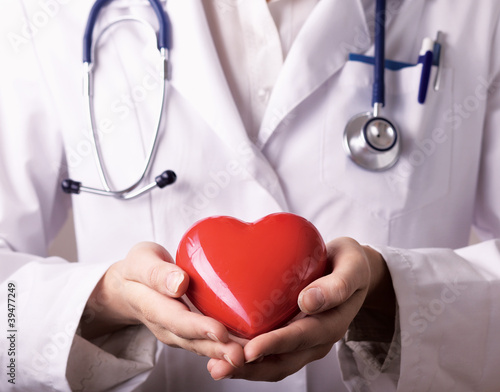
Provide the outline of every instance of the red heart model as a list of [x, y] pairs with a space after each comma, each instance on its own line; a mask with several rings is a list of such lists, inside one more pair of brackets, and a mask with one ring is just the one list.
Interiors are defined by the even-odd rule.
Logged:
[[223, 323], [232, 333], [245, 338], [251, 338], [280, 326], [294, 317], [299, 311], [297, 301], [300, 291], [310, 283], [323, 275], [326, 268], [326, 247], [317, 229], [305, 219], [296, 215], [287, 213], [275, 213], [253, 223], [246, 223], [230, 217], [224, 216], [211, 217], [198, 222], [188, 230], [181, 240], [177, 253], [176, 262], [191, 278], [186, 296], [202, 313]]

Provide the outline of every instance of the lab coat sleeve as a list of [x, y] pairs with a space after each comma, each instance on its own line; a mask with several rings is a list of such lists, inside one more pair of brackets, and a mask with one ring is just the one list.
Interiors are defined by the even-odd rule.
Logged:
[[66, 375], [72, 391], [131, 390], [142, 383], [148, 374], [148, 370], [152, 369], [154, 364], [157, 341], [153, 334], [143, 325], [136, 325], [127, 327], [115, 333], [104, 336], [92, 342], [84, 339], [77, 334], [74, 339], [69, 357]]
[[[64, 222], [70, 205], [70, 197], [60, 191], [59, 184], [66, 171], [62, 138], [49, 88], [37, 63], [36, 49], [30, 42], [14, 55], [11, 48], [1, 42], [0, 49], [2, 56], [2, 70], [0, 77], [0, 299], [2, 335], [0, 342], [1, 391], [60, 391], [71, 390], [66, 375], [68, 359], [71, 350], [73, 363], [78, 362], [80, 353], [83, 362], [91, 353], [94, 357], [105, 358], [109, 362], [133, 359], [135, 368], [114, 382], [119, 383], [152, 367], [156, 348], [155, 338], [147, 335], [141, 328], [122, 332], [129, 335], [129, 339], [121, 342], [131, 343], [121, 351], [129, 351], [121, 358], [111, 355], [119, 350], [111, 344], [112, 336], [100, 347], [75, 336], [85, 304], [96, 284], [111, 264], [117, 260], [108, 261], [98, 260], [88, 264], [72, 263], [57, 257], [47, 257], [48, 246]], [[143, 348], [148, 348], [146, 358], [143, 352], [134, 359], [129, 355], [136, 341], [149, 341]], [[88, 349], [79, 350], [83, 345]]]
[[493, 240], [458, 250], [440, 249], [405, 250], [390, 248], [379, 248], [389, 267], [398, 303], [398, 320], [392, 345], [384, 352], [380, 347], [380, 342], [345, 342], [339, 353], [345, 359], [344, 372], [348, 383], [354, 391], [383, 390], [380, 386], [392, 382], [392, 390], [396, 387], [401, 391], [444, 390], [462, 391], [471, 390], [492, 391], [497, 390], [499, 384], [498, 365], [500, 361], [500, 344], [497, 333], [500, 322], [500, 241]]
[[[398, 307], [394, 338], [389, 348], [386, 343], [368, 338], [348, 342], [348, 334], [340, 346], [339, 354], [343, 359], [343, 372], [349, 387], [356, 391], [381, 390], [421, 391], [498, 391], [500, 383], [499, 367], [500, 361], [500, 341], [497, 336], [500, 324], [500, 225], [500, 138], [498, 130], [500, 118], [500, 57], [498, 53], [500, 38], [498, 30], [492, 46], [491, 85], [489, 90], [484, 126], [481, 161], [475, 205], [474, 226], [484, 242], [459, 249], [419, 249], [409, 250], [386, 247], [377, 247], [387, 262], [394, 286]], [[384, 383], [391, 388], [381, 387]]]

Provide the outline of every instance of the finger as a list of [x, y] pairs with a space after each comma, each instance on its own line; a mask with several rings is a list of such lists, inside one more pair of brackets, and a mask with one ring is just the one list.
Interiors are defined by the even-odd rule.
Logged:
[[341, 239], [329, 244], [329, 257], [333, 265], [333, 269], [332, 273], [317, 280], [310, 284], [299, 294], [298, 303], [300, 310], [307, 314], [316, 314], [337, 306], [345, 302], [358, 290], [366, 290], [368, 286], [370, 278], [368, 263], [366, 256], [361, 246], [353, 240], [345, 239]]
[[[335, 331], [339, 329], [336, 324], [338, 311], [335, 309], [313, 317], [307, 317], [292, 323], [287, 326], [258, 336], [253, 339], [244, 347], [246, 362], [251, 363], [261, 358], [269, 355], [289, 353], [296, 351], [300, 351], [326, 343], [332, 340], [332, 336]], [[343, 336], [339, 333], [339, 338]]]
[[335, 307], [347, 301], [358, 288], [356, 282], [352, 280], [357, 280], [356, 276], [351, 278], [349, 270], [345, 272], [336, 270], [329, 275], [318, 279], [304, 289], [299, 295], [298, 300], [298, 304], [301, 311], [309, 315], [316, 314]]
[[242, 366], [244, 362], [244, 354], [241, 345], [230, 340], [227, 330], [222, 324], [215, 320], [197, 313], [192, 313], [185, 304], [178, 300], [167, 297], [137, 282], [129, 282], [127, 289], [132, 306], [136, 309], [139, 320], [151, 330], [159, 340], [168, 345], [175, 347], [180, 347], [204, 356], [223, 359], [234, 367]]
[[[218, 366], [220, 368], [217, 372], [217, 379], [227, 378], [227, 376], [231, 374], [234, 370], [234, 368], [239, 368], [243, 366], [245, 366], [245, 364], [241, 364], [241, 366], [234, 366], [230, 363], [228, 362], [226, 358], [222, 359], [218, 358], [210, 358], [210, 359], [207, 363], [207, 369], [211, 374], [213, 368], [214, 370], [214, 366]], [[261, 358], [260, 361], [261, 361], [265, 358]], [[222, 364], [218, 363], [220, 362], [224, 362]]]
[[279, 355], [272, 355], [264, 358], [259, 362], [247, 364], [240, 368], [233, 368], [223, 361], [217, 360], [211, 360], [207, 366], [213, 379], [217, 380], [225, 378], [240, 378], [255, 381], [263, 381], [274, 382], [279, 381], [296, 372], [308, 363], [321, 358], [328, 354], [331, 349], [332, 345], [324, 345], [297, 352]]
[[242, 347], [236, 343], [232, 342], [226, 343], [214, 342], [208, 339], [198, 339], [194, 340], [184, 339], [174, 335], [171, 335], [168, 340], [168, 344], [173, 347], [178, 347], [195, 353], [201, 356], [206, 356], [206, 357], [224, 361], [232, 368], [238, 368], [244, 366], [244, 355]]
[[244, 347], [245, 357], [247, 362], [253, 362], [259, 358], [275, 354], [282, 354], [305, 350], [315, 347], [331, 344], [332, 345], [343, 337], [348, 327], [350, 322], [358, 312], [363, 294], [361, 293], [355, 293], [350, 300], [342, 305], [335, 308], [313, 316], [309, 316], [298, 320], [282, 328], [258, 336], [253, 339]]
[[136, 311], [138, 319], [150, 329], [158, 339], [169, 346], [182, 348], [204, 356], [224, 359], [233, 366], [242, 366], [244, 362], [243, 348], [237, 343], [230, 340], [228, 331], [222, 324], [215, 320], [197, 313], [191, 312], [187, 306], [179, 300], [167, 297], [148, 287], [137, 282], [129, 282], [126, 289], [131, 305]]
[[237, 343], [241, 346], [244, 347], [249, 341], [249, 339], [244, 338], [236, 336], [230, 333], [229, 335], [229, 339]]
[[[211, 358], [207, 364], [207, 369], [211, 374], [214, 366], [218, 367], [216, 379], [228, 378], [227, 376], [233, 373], [235, 366], [226, 366], [231, 365], [226, 359], [222, 360], [218, 358]], [[259, 363], [263, 361], [265, 357], [261, 357], [252, 363]], [[242, 366], [236, 366], [236, 368], [240, 368]], [[218, 362], [223, 362], [222, 364]]]
[[220, 342], [224, 343], [229, 341], [229, 335], [226, 328], [219, 322], [211, 318], [190, 311], [188, 307], [182, 302], [165, 296], [150, 288], [138, 282], [129, 281], [126, 288], [126, 293], [129, 302], [136, 313], [137, 317], [140, 321], [148, 326], [155, 326], [155, 328], [172, 332], [173, 334], [185, 339], [209, 339], [214, 342]]
[[207, 364], [207, 369], [210, 373], [213, 367], [217, 362], [218, 360], [219, 362], [219, 359], [211, 358], [210, 359]]
[[143, 242], [133, 247], [125, 259], [125, 269], [124, 274], [126, 279], [141, 283], [155, 290], [160, 293], [168, 295], [172, 297], [177, 298], [183, 295], [187, 289], [189, 282], [189, 278], [186, 272], [179, 267], [175, 265], [171, 256], [163, 247], [155, 243], [147, 242]]
[[217, 381], [223, 379], [232, 378], [232, 375], [235, 370], [235, 368], [230, 365], [227, 361], [221, 360], [217, 358], [211, 358], [207, 364], [207, 369], [213, 379]]

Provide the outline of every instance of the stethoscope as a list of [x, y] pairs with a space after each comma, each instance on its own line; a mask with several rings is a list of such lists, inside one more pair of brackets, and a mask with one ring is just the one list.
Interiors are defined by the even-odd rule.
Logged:
[[352, 117], [346, 125], [344, 133], [344, 147], [349, 157], [359, 166], [372, 171], [380, 171], [387, 170], [395, 164], [400, 156], [401, 142], [397, 129], [393, 122], [381, 115], [381, 110], [385, 103], [385, 82], [384, 78], [385, 64], [385, 0], [377, 0], [376, 4], [375, 25], [375, 53], [374, 72], [373, 95], [372, 100], [373, 112], [365, 112]]
[[[159, 32], [157, 38], [155, 32], [149, 24], [137, 18], [131, 17], [126, 17], [115, 20], [101, 32], [93, 45], [92, 36], [97, 17], [102, 8], [113, 0], [97, 0], [91, 10], [85, 31], [83, 44], [84, 86], [84, 94], [86, 98], [91, 140], [96, 164], [103, 189], [94, 188], [85, 186], [80, 182], [69, 179], [64, 180], [61, 185], [64, 192], [74, 194], [85, 192], [127, 200], [140, 196], [157, 187], [162, 188], [176, 182], [176, 175], [172, 170], [167, 170], [155, 178], [155, 181], [139, 189], [139, 187], [150, 168], [157, 145], [165, 98], [165, 82], [168, 78], [170, 29], [167, 16], [159, 0], [149, 0], [159, 22]], [[124, 21], [132, 21], [145, 24], [151, 29], [157, 41], [161, 64], [160, 72], [163, 82], [160, 115], [143, 171], [138, 179], [127, 188], [120, 190], [112, 190], [109, 184], [109, 180], [104, 168], [99, 139], [96, 129], [93, 104], [92, 79], [94, 65], [92, 61], [94, 52], [100, 38], [110, 27]], [[354, 162], [363, 168], [374, 171], [386, 170], [395, 164], [399, 157], [401, 144], [397, 129], [393, 123], [381, 115], [381, 110], [385, 103], [384, 81], [385, 59], [385, 0], [376, 0], [375, 29], [375, 55], [372, 112], [364, 112], [353, 117], [345, 127], [344, 136], [344, 146], [347, 153]]]
[[[169, 71], [169, 61], [170, 27], [167, 16], [159, 0], [149, 0], [159, 22], [159, 28], [158, 37], [150, 24], [138, 18], [129, 16], [117, 19], [105, 27], [93, 43], [93, 31], [98, 15], [102, 8], [113, 0], [97, 0], [91, 9], [85, 30], [83, 42], [84, 94], [86, 101], [86, 106], [90, 129], [90, 138], [96, 164], [103, 189], [94, 188], [85, 186], [80, 182], [69, 179], [62, 181], [61, 186], [64, 192], [72, 194], [78, 194], [84, 192], [113, 197], [124, 200], [132, 199], [144, 194], [156, 187], [163, 188], [176, 181], [176, 174], [170, 170], [165, 171], [155, 178], [155, 181], [140, 188], [139, 187], [150, 168], [157, 145], [165, 99], [166, 88], [165, 86]], [[112, 190], [109, 184], [109, 179], [104, 167], [98, 134], [96, 130], [93, 101], [92, 78], [94, 65], [93, 60], [98, 41], [107, 30], [113, 26], [124, 21], [141, 23], [149, 28], [157, 42], [160, 58], [160, 74], [162, 82], [161, 105], [160, 114], [143, 170], [140, 176], [133, 184], [122, 190]]]

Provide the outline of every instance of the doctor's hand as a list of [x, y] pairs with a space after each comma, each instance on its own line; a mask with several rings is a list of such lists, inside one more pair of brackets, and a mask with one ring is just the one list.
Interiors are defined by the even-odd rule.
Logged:
[[243, 342], [246, 365], [237, 369], [230, 366], [224, 361], [214, 358], [209, 361], [207, 368], [214, 379], [229, 378], [240, 378], [265, 381], [278, 381], [299, 370], [308, 363], [326, 356], [336, 342], [344, 336], [351, 322], [362, 307], [380, 312], [386, 316], [395, 317], [395, 297], [388, 269], [382, 256], [371, 248], [362, 246], [351, 238], [339, 238], [327, 244], [328, 258], [332, 272], [308, 285], [300, 294], [298, 301], [300, 310], [308, 316], [292, 322], [284, 327], [256, 337], [248, 342]]
[[158, 339], [169, 346], [183, 348], [201, 355], [226, 361], [230, 367], [244, 365], [244, 355], [242, 346], [230, 340], [228, 332], [222, 324], [213, 319], [190, 311], [180, 298], [188, 288], [189, 277], [183, 270], [174, 264], [171, 255], [158, 244], [145, 242], [135, 245], [125, 258], [111, 266], [97, 285], [88, 301], [80, 324], [83, 337], [89, 339], [114, 331], [129, 325], [142, 324], [146, 325]]

